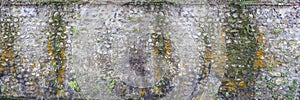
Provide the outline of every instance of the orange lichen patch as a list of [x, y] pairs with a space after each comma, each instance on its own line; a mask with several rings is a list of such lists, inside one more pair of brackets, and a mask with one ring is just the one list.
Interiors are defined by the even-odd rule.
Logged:
[[255, 62], [254, 61], [254, 65], [257, 69], [258, 67], [265, 68], [266, 65], [262, 58], [263, 58], [264, 54], [263, 50], [259, 50], [256, 55], [256, 59], [257, 58]]
[[[48, 53], [51, 53], [52, 54], [54, 48], [53, 47], [51, 43], [51, 40], [49, 36], [48, 41], [47, 47], [48, 49]], [[52, 56], [54, 55], [49, 55]]]
[[220, 89], [222, 91], [227, 91], [227, 87], [223, 86], [221, 86]]
[[61, 94], [61, 90], [57, 90], [57, 95], [60, 96]]
[[[266, 65], [264, 60], [263, 59], [264, 55], [265, 55], [262, 49], [263, 48], [259, 48], [259, 49], [256, 54], [256, 62], [255, 60], [254, 65], [257, 69], [258, 67], [265, 68]], [[260, 34], [259, 35], [257, 40], [258, 42], [258, 44], [263, 44], [263, 38], [264, 34], [262, 33]]]
[[230, 81], [227, 83], [228, 87], [234, 87], [235, 86], [234, 82]]
[[0, 68], [0, 72], [4, 71], [5, 69], [5, 68], [1, 66]]
[[246, 88], [245, 82], [244, 81], [240, 81], [242, 82], [239, 82], [239, 86], [245, 88]]
[[257, 58], [261, 58], [265, 55], [264, 54], [263, 50], [259, 50], [256, 55], [257, 55]]
[[65, 72], [65, 68], [60, 68], [60, 70], [59, 75], [62, 76], [63, 76]]
[[170, 57], [171, 57], [171, 51], [172, 53], [171, 49], [172, 45], [171, 47], [171, 40], [170, 39], [166, 39], [167, 44], [166, 45], [165, 47], [166, 51], [165, 52], [165, 56]]
[[263, 43], [263, 38], [264, 34], [260, 33], [262, 34], [259, 34], [258, 39], [257, 38], [258, 43]]
[[59, 82], [59, 83], [63, 83], [63, 78], [59, 76], [57, 79]]
[[14, 55], [13, 49], [12, 48], [8, 48], [7, 45], [9, 43], [5, 42], [4, 41], [4, 46], [3, 50], [4, 50], [1, 56], [1, 59], [7, 59], [12, 60]]
[[206, 68], [205, 68], [201, 71], [204, 73], [208, 73], [209, 70]]
[[265, 62], [261, 59], [259, 59], [255, 61], [254, 65], [256, 68], [261, 67], [261, 68], [265, 68]]
[[167, 69], [165, 72], [165, 74], [170, 74], [171, 70], [170, 72], [170, 69]]
[[156, 93], [159, 93], [157, 94], [162, 93], [162, 88], [158, 88], [156, 91]]
[[208, 48], [206, 48], [205, 58], [208, 62], [209, 61], [212, 59], [212, 51]]
[[49, 70], [48, 75], [55, 75], [56, 73], [52, 71], [50, 71]]
[[4, 53], [5, 54], [7, 50], [8, 46], [7, 48], [7, 42], [4, 42], [4, 46], [3, 49], [5, 50]]
[[13, 67], [11, 67], [10, 70], [12, 73], [16, 73], [16, 69]]
[[159, 51], [157, 46], [155, 45], [153, 46], [154, 50], [154, 54], [157, 55], [159, 54]]
[[222, 78], [221, 82], [222, 81], [223, 82], [227, 82], [231, 81], [227, 78]]
[[236, 91], [235, 87], [231, 86], [228, 86], [228, 91], [231, 92], [236, 93]]
[[63, 49], [60, 53], [61, 56], [64, 61], [66, 58], [65, 53], [65, 49]]
[[234, 92], [235, 93], [237, 91], [235, 86], [237, 85], [231, 80], [226, 78], [223, 78], [222, 81], [222, 83], [226, 83], [226, 85], [225, 86], [221, 86], [220, 89], [222, 91]]
[[146, 89], [142, 89], [141, 94], [143, 97], [146, 93]]
[[14, 53], [13, 54], [13, 49], [9, 49], [9, 51], [7, 55], [7, 56], [9, 59], [13, 59]]

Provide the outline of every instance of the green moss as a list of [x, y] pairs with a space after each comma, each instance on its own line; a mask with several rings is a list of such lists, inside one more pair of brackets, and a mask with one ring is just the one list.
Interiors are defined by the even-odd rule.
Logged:
[[293, 100], [294, 99], [292, 94], [288, 93], [284, 96], [289, 100]]
[[[263, 53], [258, 52], [264, 48], [264, 45], [258, 43], [258, 32], [255, 30], [257, 26], [253, 26], [253, 22], [254, 18], [250, 17], [251, 11], [244, 12], [245, 6], [235, 2], [231, 2], [229, 5], [230, 9], [227, 13], [231, 14], [225, 20], [228, 24], [224, 25], [228, 29], [224, 30], [228, 41], [237, 41], [235, 42], [226, 43], [226, 53], [229, 59], [225, 62], [228, 66], [226, 69], [225, 78], [229, 80], [222, 82], [221, 88], [219, 92], [223, 97], [229, 99], [232, 95], [226, 96], [227, 93], [235, 95], [247, 95], [250, 99], [252, 95], [255, 96], [255, 92], [249, 88], [254, 87], [255, 79], [260, 67], [257, 66], [263, 66], [263, 64], [257, 62], [258, 55], [263, 57]], [[240, 85], [241, 84], [234, 84], [240, 82], [237, 79], [243, 80], [244, 84]], [[227, 86], [228, 82], [234, 85]], [[238, 67], [242, 65], [244, 67]], [[273, 85], [268, 85], [271, 86]]]
[[274, 34], [278, 35], [281, 31], [281, 30], [277, 28], [277, 29], [274, 30]]
[[295, 92], [297, 87], [294, 85], [288, 86], [289, 88], [289, 90], [292, 90], [290, 91]]
[[295, 58], [295, 60], [298, 60], [300, 56], [300, 55], [297, 55]]
[[269, 82], [266, 83], [267, 87], [267, 88], [272, 89], [276, 86], [275, 85]]
[[78, 35], [79, 33], [79, 31], [73, 26], [71, 26], [70, 30], [74, 35]]
[[128, 17], [128, 20], [131, 21], [133, 20], [133, 17]]
[[109, 85], [109, 87], [108, 87], [111, 92], [115, 87], [116, 85], [116, 80], [112, 80]]
[[140, 30], [136, 28], [134, 28], [132, 32], [137, 33], [139, 33]]
[[95, 92], [99, 92], [100, 91], [100, 87], [98, 86], [97, 86], [93, 88], [94, 93]]
[[138, 17], [137, 20], [138, 22], [142, 22], [142, 17]]
[[81, 91], [80, 90], [80, 88], [77, 82], [76, 81], [72, 81], [68, 83], [71, 88], [77, 92]]
[[297, 79], [294, 79], [293, 82], [294, 85], [298, 84], [297, 83]]
[[281, 72], [281, 77], [285, 78], [287, 76], [286, 73]]
[[278, 94], [274, 94], [273, 93], [272, 98], [277, 100], [280, 95]]

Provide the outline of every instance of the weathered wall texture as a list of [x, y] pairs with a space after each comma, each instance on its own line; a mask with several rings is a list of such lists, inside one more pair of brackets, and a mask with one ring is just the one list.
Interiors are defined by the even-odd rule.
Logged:
[[[299, 99], [300, 49], [300, 5], [288, 6], [249, 6], [239, 9], [240, 6], [231, 6], [227, 3], [216, 5], [209, 1], [188, 0], [184, 1], [179, 1], [177, 5], [162, 3], [143, 5], [121, 5], [112, 3], [100, 5], [94, 4], [66, 3], [51, 3], [44, 5], [16, 5], [2, 2], [0, 13], [0, 49], [0, 88], [1, 98], [17, 97], [36, 98], [75, 98], [108, 100], [125, 99], [141, 99], [150, 100], [154, 99], [173, 100], [233, 99], [277, 99]], [[116, 0], [112, 2], [128, 2], [123, 0]]]

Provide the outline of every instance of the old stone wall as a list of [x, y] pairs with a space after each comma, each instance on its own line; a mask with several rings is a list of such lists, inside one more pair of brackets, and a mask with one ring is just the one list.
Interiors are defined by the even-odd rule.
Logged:
[[47, 98], [73, 98], [106, 100], [125, 99], [141, 99], [150, 100], [154, 99], [171, 100], [241, 99], [290, 99], [298, 100], [299, 99], [300, 43], [300, 11], [299, 2], [291, 0], [273, 1], [264, 0], [252, 2], [236, 3], [212, 0], [171, 0], [166, 2], [159, 0], [148, 1], [144, 0], [112, 0], [108, 1], [98, 0], [75, 0], [71, 1], [55, 0], [7, 0], [1, 2], [0, 19], [0, 94], [1, 98]]

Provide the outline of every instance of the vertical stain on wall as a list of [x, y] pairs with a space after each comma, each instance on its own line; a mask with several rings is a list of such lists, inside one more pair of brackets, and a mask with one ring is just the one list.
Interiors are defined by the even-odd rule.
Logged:
[[1, 50], [0, 55], [0, 70], [1, 84], [0, 82], [1, 93], [0, 95], [16, 95], [18, 91], [19, 86], [17, 82], [17, 72], [18, 58], [19, 56], [14, 47], [14, 43], [16, 39], [18, 30], [19, 28], [19, 18], [12, 15], [8, 14], [4, 10], [3, 14], [4, 13], [2, 17], [2, 12], [0, 11], [1, 20], [0, 25], [0, 34], [1, 32], [0, 41]]
[[219, 90], [219, 95], [223, 98], [227, 99], [231, 98], [244, 99], [249, 99], [254, 98], [255, 91], [254, 90], [255, 80], [258, 74], [259, 67], [265, 67], [265, 64], [263, 63], [262, 56], [264, 55], [262, 50], [258, 48], [259, 42], [263, 41], [261, 35], [257, 36], [258, 32], [254, 29], [255, 25], [252, 20], [254, 19], [252, 14], [249, 9], [244, 9], [243, 5], [231, 3], [229, 6], [229, 11], [225, 13], [227, 13], [226, 23], [225, 28], [226, 26], [226, 52], [228, 59], [226, 62], [226, 71], [224, 75], [225, 76], [222, 80], [222, 84]]
[[61, 9], [62, 5], [55, 5], [55, 7], [56, 11], [52, 11], [50, 15], [49, 21], [50, 29], [48, 34], [47, 32], [48, 37], [47, 38], [48, 42], [47, 44], [48, 54], [48, 58], [52, 67], [51, 69], [53, 69], [49, 72], [50, 76], [56, 77], [49, 80], [49, 83], [52, 89], [50, 89], [52, 95], [62, 96], [62, 92], [64, 91], [64, 84], [65, 72], [66, 54], [65, 56], [66, 48], [66, 44], [67, 34], [65, 33], [66, 29], [65, 24], [66, 26], [66, 22], [63, 19], [64, 13], [63, 13], [57, 9]]
[[254, 63], [254, 67], [259, 68], [260, 67], [261, 68], [265, 68], [266, 67], [266, 63], [263, 59], [265, 58], [263, 58], [265, 55], [263, 47], [264, 42], [263, 44], [263, 38], [264, 34], [262, 33], [261, 32], [258, 36], [257, 42], [258, 42], [259, 47], [257, 52], [256, 53], [256, 61]]
[[172, 52], [174, 52], [172, 46], [172, 42], [169, 36], [168, 35], [167, 30], [163, 29], [165, 24], [166, 16], [160, 15], [158, 14], [156, 19], [155, 22], [156, 25], [155, 29], [155, 33], [152, 33], [152, 39], [154, 43], [153, 47], [154, 49], [154, 53], [158, 62], [156, 62], [159, 67], [166, 67], [166, 65], [170, 65], [173, 67], [167, 68], [163, 68], [166, 69], [165, 72], [159, 72], [161, 73], [165, 73], [164, 76], [159, 76], [160, 79], [159, 79], [158, 83], [154, 85], [153, 90], [155, 90], [156, 94], [154, 95], [160, 96], [158, 97], [164, 96], [169, 92], [172, 90], [171, 82], [172, 82], [174, 76], [177, 75], [178, 66], [177, 65], [175, 62], [175, 60], [172, 56]]

